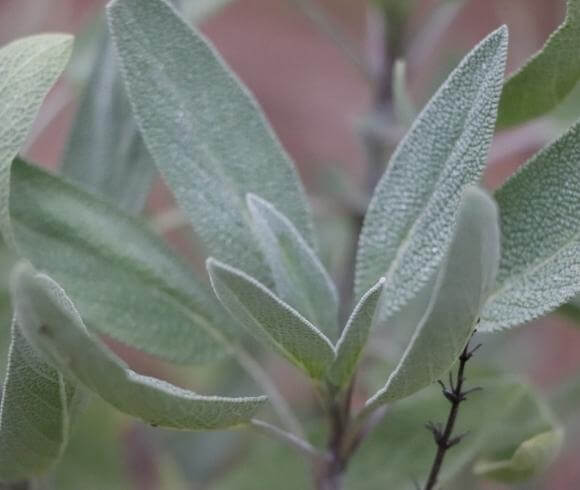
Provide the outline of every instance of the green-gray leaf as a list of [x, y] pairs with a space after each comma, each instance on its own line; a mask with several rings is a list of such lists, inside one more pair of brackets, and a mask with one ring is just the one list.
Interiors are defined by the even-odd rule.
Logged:
[[136, 126], [120, 75], [115, 62], [111, 41], [104, 37], [100, 39], [98, 55], [87, 85], [80, 100], [76, 117], [73, 123], [61, 170], [63, 174], [91, 190], [107, 196], [121, 208], [132, 214], [139, 214], [143, 208], [155, 174], [155, 168]]
[[189, 267], [176, 257], [160, 239], [151, 233], [141, 221], [124, 214], [112, 206], [46, 172], [17, 160], [13, 165], [11, 207], [15, 234], [20, 253], [41, 270], [46, 271], [67, 289], [89, 327], [123, 342], [165, 359], [178, 362], [201, 362], [224, 354], [215, 325], [223, 325], [225, 315], [206, 286], [198, 281]]
[[557, 428], [534, 436], [522, 442], [510, 458], [503, 460], [496, 461], [484, 460], [480, 461], [475, 465], [474, 470], [476, 475], [489, 479], [512, 483], [528, 479], [542, 473], [554, 460], [561, 448], [563, 440], [563, 432], [561, 428]]
[[89, 334], [78, 312], [62, 288], [47, 275], [38, 273], [27, 264], [21, 264], [14, 275], [13, 288], [17, 320], [29, 342], [63, 373], [97, 394], [120, 411], [141, 419], [153, 425], [176, 429], [195, 430], [209, 430], [230, 428], [246, 424], [266, 401], [265, 397], [230, 398], [213, 396], [207, 397], [182, 389], [160, 380], [138, 374], [132, 371], [97, 339]]
[[8, 214], [10, 189], [10, 171], [13, 160], [25, 142], [31, 126], [46, 95], [64, 69], [71, 52], [73, 39], [70, 35], [50, 34], [28, 37], [15, 41], [0, 49], [0, 201], [0, 229], [7, 244], [13, 247], [14, 239]]
[[111, 31], [117, 48], [130, 98], [145, 141], [155, 162], [174, 194], [178, 203], [190, 220], [209, 253], [226, 262], [239, 264], [243, 270], [269, 284], [269, 274], [252, 233], [244, 198], [248, 192], [257, 193], [284, 211], [309, 244], [313, 246], [312, 225], [303, 190], [293, 166], [265, 120], [255, 101], [211, 46], [182, 20], [173, 8], [163, 0], [114, 0], [108, 8]]
[[44, 362], [23, 336], [15, 322], [12, 327], [12, 339], [8, 360], [8, 369], [4, 383], [0, 409], [0, 480], [14, 481], [43, 473], [50, 469], [60, 457], [68, 440], [69, 421], [67, 393], [62, 376], [55, 369]]
[[259, 340], [277, 352], [293, 364], [304, 371], [314, 379], [321, 379], [334, 357], [334, 349], [328, 338], [296, 311], [276, 297], [273, 293], [253, 278], [239, 270], [211, 258], [207, 262], [207, 266], [213, 288], [218, 298], [233, 317], [243, 325]]
[[383, 291], [384, 279], [381, 278], [377, 284], [366, 293], [363, 296], [353, 311], [336, 345], [336, 357], [329, 370], [328, 377], [331, 383], [335, 386], [339, 388], [343, 387], [350, 379], [354, 373], [356, 366], [365, 346], [374, 323], [375, 317], [382, 291]]
[[477, 323], [481, 307], [494, 285], [500, 258], [498, 217], [496, 204], [485, 192], [476, 188], [468, 188], [463, 197], [457, 221], [457, 228], [446, 260], [440, 271], [430, 305], [415, 332], [395, 370], [391, 373], [385, 386], [368, 401], [365, 409], [370, 410], [379, 405], [406, 397], [427, 386], [442, 376], [454, 363], [465, 346]]
[[367, 212], [359, 244], [356, 275], [356, 294], [358, 298], [381, 277], [385, 276], [385, 300], [382, 310], [387, 317], [398, 310], [416, 294], [429, 280], [445, 255], [452, 236], [455, 217], [463, 191], [467, 185], [476, 183], [481, 177], [492, 136], [505, 65], [507, 40], [507, 29], [502, 27], [483, 40], [456, 68], [419, 116], [395, 152], [384, 175], [378, 185]]
[[255, 234], [272, 273], [276, 290], [280, 298], [332, 338], [337, 335], [338, 297], [334, 284], [319, 259], [289, 219], [268, 202], [250, 193], [247, 200], [255, 228]]
[[580, 79], [580, 58], [577, 52], [580, 41], [580, 0], [567, 0], [567, 12], [565, 20], [550, 36], [542, 48], [529, 59], [526, 64], [506, 81], [501, 98], [498, 117], [498, 127], [507, 127], [523, 123], [546, 113], [557, 106], [571, 91]]
[[555, 142], [537, 154], [496, 192], [495, 196], [500, 208], [502, 236], [502, 256], [496, 289], [491, 295], [482, 313], [481, 330], [488, 331], [514, 326], [531, 320], [551, 311], [580, 292], [580, 123], [577, 123]]

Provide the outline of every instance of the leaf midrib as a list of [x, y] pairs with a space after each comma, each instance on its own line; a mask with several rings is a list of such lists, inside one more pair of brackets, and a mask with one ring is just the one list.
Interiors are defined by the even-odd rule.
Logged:
[[[446, 153], [445, 161], [437, 175], [437, 181], [428, 194], [429, 195], [426, 204], [409, 227], [397, 250], [396, 254], [384, 277], [386, 281], [385, 285], [390, 282], [395, 271], [400, 264], [401, 258], [406, 252], [417, 227], [427, 213], [431, 208], [433, 197], [439, 189], [441, 181], [449, 164], [449, 160], [456, 150], [459, 142], [463, 137], [466, 132], [467, 124], [462, 124], [462, 131], [454, 141], [450, 151]], [[477, 102], [480, 97], [483, 86], [487, 86], [493, 70], [488, 72], [484, 80], [481, 84], [473, 100]], [[478, 113], [476, 104], [474, 103], [463, 120], [468, 122], [472, 120], [475, 114]], [[393, 162], [397, 156], [399, 152], [393, 156]], [[417, 123], [421, 118], [421, 114], [417, 119]], [[409, 129], [410, 133], [414, 128]], [[402, 145], [400, 148], [402, 152]]]

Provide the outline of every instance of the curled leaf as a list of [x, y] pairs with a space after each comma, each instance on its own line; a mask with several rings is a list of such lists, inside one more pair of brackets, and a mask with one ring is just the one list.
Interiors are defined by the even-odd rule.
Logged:
[[155, 426], [187, 430], [207, 430], [226, 429], [246, 424], [266, 401], [265, 397], [230, 398], [215, 396], [204, 396], [179, 388], [161, 380], [138, 374], [128, 368], [125, 363], [88, 332], [78, 312], [62, 288], [48, 276], [37, 272], [26, 264], [22, 264], [15, 273], [13, 285], [17, 320], [26, 338], [48, 361], [66, 375], [101, 397], [120, 411], [141, 419]]

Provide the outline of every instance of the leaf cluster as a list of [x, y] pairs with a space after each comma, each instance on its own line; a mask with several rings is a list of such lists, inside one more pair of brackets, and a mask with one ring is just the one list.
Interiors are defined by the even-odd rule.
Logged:
[[[548, 313], [580, 293], [580, 130], [577, 124], [535, 156], [492, 196], [479, 187], [499, 111], [502, 126], [524, 121], [554, 106], [554, 96], [527, 86], [550, 75], [558, 78], [558, 101], [576, 78], [573, 65], [558, 61], [577, 37], [577, 2], [570, 0], [567, 20], [535, 58], [504, 85], [508, 28], [495, 30], [467, 54], [415, 120], [391, 158], [375, 190], [365, 216], [356, 258], [355, 307], [343, 327], [339, 319], [339, 302], [335, 284], [323, 264], [309, 206], [297, 172], [253, 98], [208, 42], [164, 0], [114, 0], [107, 9], [111, 40], [102, 40], [97, 66], [87, 86], [59, 176], [43, 171], [17, 156], [44, 98], [65, 68], [73, 41], [66, 35], [35, 36], [13, 42], [0, 50], [0, 126], [0, 229], [10, 250], [23, 260], [12, 273], [12, 338], [0, 409], [0, 480], [16, 480], [46, 473], [63, 455], [76, 409], [92, 393], [124, 413], [154, 426], [191, 431], [250, 428], [265, 431], [318, 460], [328, 458], [327, 449], [311, 443], [244, 348], [251, 340], [283, 358], [306, 376], [329, 414], [339, 406], [344, 442], [336, 451], [350, 455], [351, 444], [386, 403], [394, 407], [386, 423], [379, 422], [353, 463], [353, 476], [376, 463], [373, 454], [391, 450], [397, 455], [358, 488], [376, 488], [376, 478], [396, 482], [407, 476], [395, 462], [408, 459], [425, 464], [425, 434], [408, 437], [411, 428], [436, 405], [432, 392], [422, 392], [450, 370], [476, 328], [482, 333], [516, 326]], [[487, 409], [475, 408], [465, 416], [477, 430], [446, 470], [448, 477], [476, 458], [475, 474], [510, 482], [532, 476], [546, 466], [561, 445], [562, 431], [545, 406], [522, 384], [497, 373], [488, 384]], [[103, 342], [102, 334], [170, 362], [195, 365], [233, 354], [260, 380], [287, 431], [255, 419], [269, 401], [265, 396], [206, 396], [134, 372]], [[196, 275], [139, 216], [156, 171], [161, 175], [205, 249], [207, 277]], [[369, 342], [383, 330], [404, 341], [404, 349], [360, 408], [351, 413], [350, 396]], [[515, 418], [523, 424], [503, 443], [496, 436]], [[535, 102], [523, 109], [510, 106], [522, 93]], [[427, 469], [411, 465], [413, 474]]]

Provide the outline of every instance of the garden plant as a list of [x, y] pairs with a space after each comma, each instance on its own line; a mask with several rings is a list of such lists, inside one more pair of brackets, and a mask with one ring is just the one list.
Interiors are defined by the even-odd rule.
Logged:
[[[476, 362], [482, 351], [494, 349], [496, 332], [522, 325], [573, 302], [580, 289], [580, 126], [575, 124], [535, 155], [493, 194], [482, 188], [481, 180], [496, 127], [510, 128], [550, 111], [571, 91], [580, 76], [580, 1], [569, 0], [566, 20], [526, 65], [505, 79], [508, 27], [498, 27], [467, 53], [420, 112], [384, 165], [365, 212], [352, 265], [353, 291], [339, 292], [325, 262], [326, 252], [297, 172], [253, 97], [210, 44], [167, 0], [113, 0], [107, 7], [108, 36], [100, 42], [96, 69], [85, 90], [59, 175], [48, 171], [19, 156], [42, 102], [67, 65], [74, 44], [71, 35], [43, 34], [15, 40], [0, 49], [0, 229], [11, 261], [10, 292], [12, 313], [11, 338], [0, 408], [0, 479], [9, 488], [62, 489], [57, 472], [72, 472], [68, 445], [82, 416], [97, 399], [151, 426], [153, 435], [175, 428], [194, 440], [209, 431], [244, 434], [267, 441], [247, 481], [234, 479], [214, 488], [315, 488], [320, 490], [406, 488], [434, 489], [445, 483], [470, 489], [473, 478], [517, 484], [542, 473], [557, 455], [564, 439], [563, 426], [546, 402], [518, 377]], [[205, 270], [196, 270], [167, 244], [141, 212], [157, 171], [197, 236], [205, 261]], [[195, 392], [131, 370], [111, 346], [118, 342], [163, 361], [205, 372], [226, 358], [247, 374], [248, 382], [205, 384]], [[281, 357], [316, 400], [315, 410], [297, 410], [263, 364], [272, 354]], [[291, 469], [277, 470], [276, 458], [307, 467], [303, 478]], [[390, 355], [368, 367], [378, 344], [388, 342]], [[288, 482], [276, 482], [270, 472], [289, 471]], [[363, 400], [358, 384], [374, 387]], [[393, 103], [405, 108], [400, 92]], [[384, 0], [381, 9], [398, 4]]]

